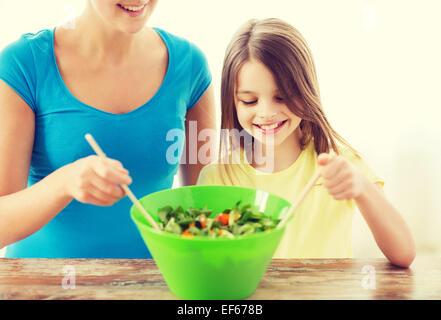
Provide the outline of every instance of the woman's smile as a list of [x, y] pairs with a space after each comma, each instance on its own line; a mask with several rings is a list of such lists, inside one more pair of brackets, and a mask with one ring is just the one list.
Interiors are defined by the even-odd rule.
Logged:
[[145, 1], [140, 4], [117, 4], [117, 5], [120, 9], [126, 13], [131, 17], [135, 17], [141, 15], [144, 11], [149, 1]]

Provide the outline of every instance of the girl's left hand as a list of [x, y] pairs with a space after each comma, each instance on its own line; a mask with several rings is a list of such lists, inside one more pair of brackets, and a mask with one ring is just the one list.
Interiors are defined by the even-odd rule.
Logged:
[[319, 164], [322, 168], [323, 185], [327, 188], [328, 192], [333, 196], [335, 200], [348, 200], [357, 198], [363, 193], [365, 186], [365, 177], [347, 160], [342, 156], [334, 154], [331, 158], [330, 154], [322, 153], [317, 158]]

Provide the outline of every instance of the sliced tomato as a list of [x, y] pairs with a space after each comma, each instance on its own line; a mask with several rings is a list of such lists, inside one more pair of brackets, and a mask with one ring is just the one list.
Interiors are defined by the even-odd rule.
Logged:
[[229, 219], [229, 214], [227, 213], [221, 213], [216, 216], [216, 221], [220, 221], [223, 225], [228, 225]]

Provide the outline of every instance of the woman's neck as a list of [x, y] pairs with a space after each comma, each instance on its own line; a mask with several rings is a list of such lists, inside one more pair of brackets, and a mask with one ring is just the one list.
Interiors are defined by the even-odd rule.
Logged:
[[82, 14], [76, 18], [75, 22], [68, 27], [74, 31], [70, 33], [73, 38], [77, 51], [84, 57], [90, 57], [90, 64], [98, 64], [118, 66], [123, 66], [133, 60], [146, 46], [146, 34], [152, 30], [146, 27], [137, 33], [132, 34], [121, 32], [101, 19], [89, 4]]
[[[253, 155], [247, 155], [249, 161], [251, 159], [250, 163], [254, 168], [265, 173], [273, 173], [281, 171], [291, 166], [298, 158], [301, 152], [300, 141], [301, 135], [300, 128], [297, 128], [292, 135], [286, 139], [281, 144], [274, 147], [261, 145], [256, 139], [255, 142], [255, 150]], [[274, 148], [272, 150], [267, 148]]]

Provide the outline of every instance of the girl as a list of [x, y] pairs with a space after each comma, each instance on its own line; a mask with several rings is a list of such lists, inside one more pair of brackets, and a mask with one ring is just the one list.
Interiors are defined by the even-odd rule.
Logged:
[[[319, 167], [323, 175], [297, 211], [290, 223], [274, 258], [347, 258], [352, 256], [351, 238], [352, 218], [356, 205], [364, 217], [380, 249], [389, 260], [397, 266], [408, 267], [415, 257], [415, 247], [410, 231], [399, 213], [386, 198], [382, 190], [383, 182], [366, 165], [355, 150], [333, 130], [322, 109], [315, 67], [310, 50], [300, 33], [292, 26], [278, 19], [251, 20], [238, 31], [227, 48], [222, 74], [221, 103], [222, 107], [221, 132], [221, 150], [218, 162], [206, 166], [200, 173], [198, 184], [209, 184], [239, 185], [268, 191], [293, 201]], [[336, 152], [334, 157], [328, 156], [331, 151]]]
[[[179, 165], [167, 162], [167, 133], [173, 129], [187, 130], [189, 121], [197, 121], [199, 130], [215, 127], [214, 102], [211, 87], [211, 77], [205, 57], [194, 44], [160, 29], [145, 26], [157, 4], [158, 0], [87, 0], [87, 7], [74, 23], [25, 35], [5, 48], [0, 54], [0, 247], [7, 246], [6, 257], [72, 258], [151, 258], [128, 212], [132, 204], [118, 185], [132, 183], [128, 172], [136, 178], [130, 189], [139, 197], [171, 186]], [[182, 167], [183, 185], [195, 184], [202, 164], [187, 164]], [[109, 157], [117, 160], [104, 160], [96, 156], [83, 136], [90, 132]]]

